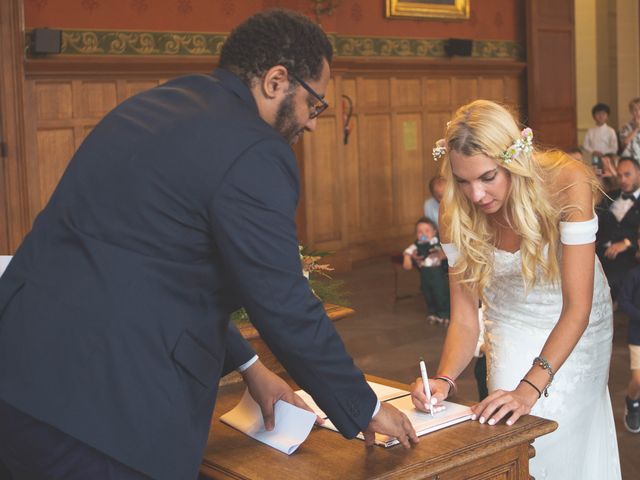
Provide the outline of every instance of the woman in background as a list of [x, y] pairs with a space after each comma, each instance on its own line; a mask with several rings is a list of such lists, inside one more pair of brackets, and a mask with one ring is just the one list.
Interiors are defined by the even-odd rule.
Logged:
[[[483, 300], [489, 396], [472, 408], [475, 420], [492, 425], [504, 420], [509, 426], [529, 412], [559, 422], [558, 430], [536, 440], [536, 455], [531, 462], [531, 473], [536, 479], [621, 478], [615, 430], [607, 384], [612, 344], [612, 310], [608, 284], [595, 254], [596, 217], [593, 210], [599, 183], [587, 166], [562, 153], [537, 151], [533, 145], [533, 133], [527, 128], [521, 131], [512, 115], [503, 107], [490, 101], [478, 100], [460, 108], [446, 128], [446, 136], [434, 150], [434, 157], [444, 159], [443, 173], [448, 183], [441, 211], [441, 237], [450, 267], [451, 319], [437, 376], [428, 383], [435, 402], [443, 401], [455, 388], [455, 380], [471, 360], [478, 336], [477, 310], [478, 298]], [[412, 397], [417, 408], [427, 411], [426, 398], [420, 378], [413, 385]]]

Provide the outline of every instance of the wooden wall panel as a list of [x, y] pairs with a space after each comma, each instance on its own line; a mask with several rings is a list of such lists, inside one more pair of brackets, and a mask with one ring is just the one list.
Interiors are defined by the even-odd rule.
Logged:
[[76, 116], [80, 118], [95, 118], [100, 119], [117, 105], [116, 83], [113, 81], [109, 82], [78, 82], [74, 84], [74, 92], [77, 92], [78, 108]]
[[470, 102], [478, 98], [478, 79], [476, 78], [454, 77], [452, 81], [452, 102], [455, 108]]
[[44, 207], [58, 182], [67, 165], [75, 149], [74, 129], [70, 128], [65, 129], [51, 130], [39, 130], [37, 134], [37, 150], [39, 162], [38, 176], [40, 182], [39, 187], [41, 206]]
[[496, 102], [505, 103], [506, 91], [503, 78], [480, 77], [478, 80], [479, 82], [479, 98], [496, 101]]
[[423, 92], [424, 104], [430, 107], [435, 108], [439, 107], [447, 109], [450, 108], [452, 102], [451, 91], [451, 78], [447, 77], [439, 78], [432, 78], [426, 77], [423, 82]]
[[72, 118], [73, 114], [73, 94], [71, 82], [57, 82], [35, 82], [37, 115], [37, 120], [64, 120]]
[[389, 88], [390, 78], [367, 78], [359, 77], [357, 82], [358, 86], [358, 98], [360, 107], [388, 107], [390, 103], [390, 97]]
[[360, 162], [359, 179], [362, 210], [361, 215], [362, 231], [371, 230], [391, 225], [393, 218], [392, 160], [391, 143], [391, 120], [389, 114], [379, 114], [377, 115], [366, 115], [360, 118]]
[[391, 78], [391, 102], [394, 107], [403, 106], [413, 106], [420, 105], [421, 99], [420, 78], [404, 79]]
[[513, 107], [517, 107], [524, 104], [523, 92], [521, 86], [521, 80], [517, 77], [513, 77], [505, 76], [504, 80], [505, 98], [505, 103]]
[[335, 83], [335, 79], [331, 78], [327, 86], [325, 94], [325, 99], [329, 104], [329, 108], [335, 108], [339, 104], [336, 98]]
[[358, 108], [358, 101], [356, 79], [347, 77], [342, 77], [340, 81], [341, 94], [346, 95], [351, 99], [354, 108]]
[[339, 242], [341, 234], [341, 221], [342, 209], [340, 204], [339, 187], [333, 174], [338, 168], [335, 152], [336, 148], [335, 123], [335, 117], [318, 118], [316, 132], [312, 135], [307, 135], [304, 146], [308, 148], [305, 153], [305, 168], [306, 176], [305, 180], [307, 188], [306, 195], [307, 212], [312, 213], [308, 217], [307, 222], [311, 222], [307, 231], [312, 233], [315, 243], [320, 244], [328, 242]]
[[[480, 96], [518, 105], [524, 96], [524, 64], [504, 67], [457, 66], [450, 71], [445, 69], [378, 67], [371, 69], [367, 64], [334, 69], [326, 94], [330, 107], [318, 120], [316, 131], [305, 136], [297, 151], [300, 157], [303, 186], [301, 235], [310, 248], [335, 251], [333, 263], [348, 269], [350, 262], [382, 254], [397, 253], [412, 240], [414, 222], [422, 213], [422, 205], [428, 194], [428, 182], [441, 166], [432, 159], [431, 151], [436, 140], [443, 136], [446, 123], [457, 107]], [[155, 75], [141, 72], [137, 75], [126, 69], [117, 74], [103, 75], [39, 75], [27, 81], [27, 99], [31, 100], [29, 133], [37, 146], [31, 150], [30, 164], [36, 166], [32, 174], [37, 192], [29, 197], [32, 203], [39, 203], [33, 210], [34, 215], [44, 206], [71, 156], [102, 115], [119, 102], [143, 90], [154, 87], [172, 75], [165, 73]], [[343, 94], [352, 98], [354, 108], [348, 145], [343, 144]]]
[[361, 230], [363, 228], [362, 221], [362, 216], [361, 200], [362, 196], [360, 186], [360, 153], [358, 147], [360, 143], [359, 134], [360, 130], [359, 126], [358, 117], [354, 116], [351, 120], [351, 131], [347, 145], [341, 147], [343, 154], [342, 159], [345, 169], [345, 176], [343, 182], [343, 196], [346, 203], [346, 211], [347, 227], [350, 232]]
[[[424, 162], [422, 116], [419, 112], [395, 116], [395, 122], [394, 163], [392, 184], [394, 188], [393, 225], [412, 225], [417, 219], [417, 215], [424, 203], [424, 175], [423, 168]], [[419, 82], [413, 92], [420, 93]]]

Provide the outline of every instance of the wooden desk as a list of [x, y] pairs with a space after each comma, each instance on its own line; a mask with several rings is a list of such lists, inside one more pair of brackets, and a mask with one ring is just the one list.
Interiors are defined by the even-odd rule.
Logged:
[[[457, 480], [476, 479], [529, 480], [528, 461], [535, 454], [531, 442], [536, 438], [551, 432], [558, 427], [555, 422], [532, 416], [523, 417], [511, 428], [501, 423], [494, 427], [469, 421], [421, 437], [421, 442], [409, 451], [398, 445], [387, 449], [377, 446], [367, 449], [359, 439], [347, 440], [337, 433], [315, 426], [307, 439], [294, 454], [288, 456], [254, 440], [219, 421], [219, 416], [234, 407], [239, 400], [244, 389], [242, 383], [223, 386], [218, 395], [217, 405], [200, 474], [209, 479], [331, 479], [350, 480], [373, 479], [410, 479]], [[407, 389], [407, 385], [369, 376], [371, 380]]]

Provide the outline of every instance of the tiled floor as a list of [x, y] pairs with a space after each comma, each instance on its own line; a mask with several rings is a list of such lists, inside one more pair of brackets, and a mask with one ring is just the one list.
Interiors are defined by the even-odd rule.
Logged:
[[[334, 278], [344, 280], [356, 315], [338, 322], [337, 327], [355, 361], [364, 372], [408, 383], [418, 375], [418, 360], [421, 356], [436, 369], [446, 329], [441, 326], [430, 325], [425, 319], [423, 298], [418, 294], [418, 278], [415, 272], [399, 272], [399, 285], [400, 293], [416, 295], [394, 302], [394, 269], [386, 259], [373, 261], [354, 267], [350, 273], [336, 274]], [[622, 467], [623, 479], [640, 479], [640, 434], [631, 434], [624, 429], [621, 419], [624, 408], [624, 395], [628, 378], [628, 352], [626, 342], [626, 320], [623, 315], [616, 315], [614, 342], [609, 384], [613, 405]], [[458, 382], [461, 397], [472, 400], [478, 399], [472, 369], [468, 367]]]

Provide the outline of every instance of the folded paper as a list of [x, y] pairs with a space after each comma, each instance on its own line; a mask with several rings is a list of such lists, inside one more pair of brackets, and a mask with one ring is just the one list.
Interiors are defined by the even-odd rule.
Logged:
[[288, 455], [292, 454], [306, 439], [316, 419], [315, 414], [280, 400], [274, 406], [275, 426], [273, 430], [268, 432], [265, 428], [261, 410], [257, 404], [246, 389], [243, 396], [237, 406], [230, 411], [220, 417], [221, 421], [259, 441]]

